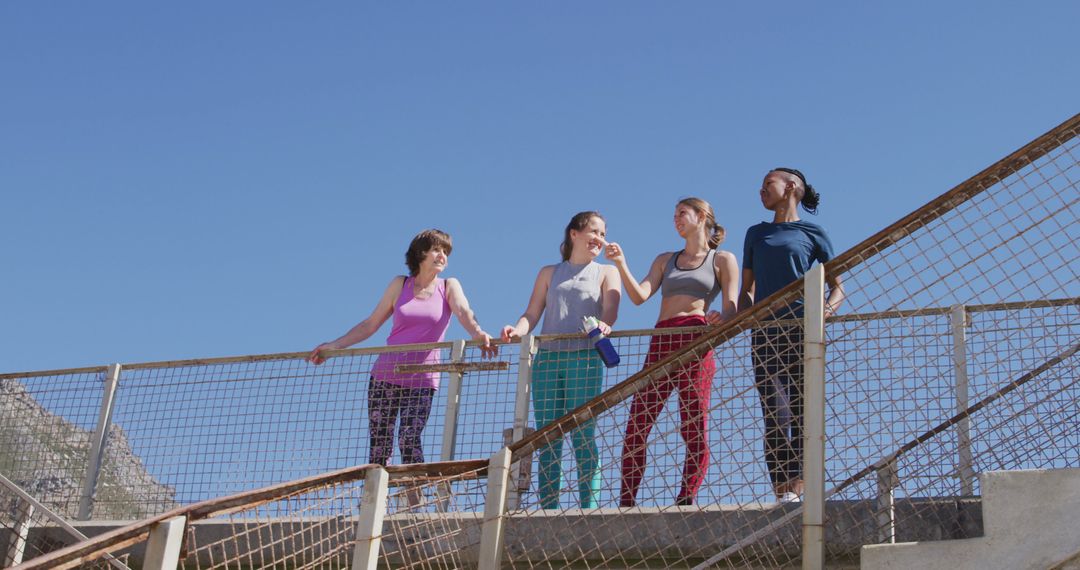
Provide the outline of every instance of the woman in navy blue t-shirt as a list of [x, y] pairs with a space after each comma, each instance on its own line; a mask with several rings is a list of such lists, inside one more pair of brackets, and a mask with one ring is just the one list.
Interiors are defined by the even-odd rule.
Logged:
[[[759, 193], [763, 206], [774, 214], [772, 222], [762, 222], [748, 229], [744, 243], [742, 286], [739, 297], [740, 310], [763, 300], [804, 275], [815, 261], [823, 264], [834, 256], [833, 245], [822, 227], [799, 219], [797, 207], [800, 203], [808, 213], [815, 214], [820, 196], [797, 169], [775, 168], [766, 175]], [[801, 299], [774, 316], [790, 322], [753, 330], [752, 338], [753, 360], [756, 384], [760, 395], [765, 427], [765, 458], [776, 496], [780, 502], [799, 501], [804, 487], [802, 475], [803, 433], [803, 337], [801, 321], [803, 307]], [[825, 306], [826, 318], [834, 313], [844, 299], [840, 278], [827, 275], [829, 291]]]

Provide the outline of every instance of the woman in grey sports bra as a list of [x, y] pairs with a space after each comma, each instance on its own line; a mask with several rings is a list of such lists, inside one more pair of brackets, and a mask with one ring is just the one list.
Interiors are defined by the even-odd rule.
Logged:
[[[628, 268], [623, 251], [617, 243], [609, 243], [604, 255], [614, 262], [632, 302], [639, 306], [660, 290], [662, 300], [656, 328], [692, 327], [718, 323], [735, 315], [738, 289], [738, 267], [733, 253], [715, 249], [724, 238], [724, 230], [716, 224], [712, 206], [698, 198], [687, 198], [677, 203], [674, 218], [675, 229], [686, 242], [682, 250], [658, 255], [645, 278], [639, 283]], [[687, 447], [681, 488], [676, 498], [676, 505], [692, 505], [708, 468], [709, 456], [706, 423], [715, 364], [711, 350], [697, 362], [688, 363], [666, 376], [655, 378], [633, 396], [623, 447], [620, 507], [636, 506], [638, 490], [645, 470], [647, 437], [666, 401], [675, 389], [679, 392], [680, 433]], [[697, 338], [701, 331], [682, 332], [652, 336], [644, 367], [648, 367]], [[711, 302], [718, 296], [722, 297], [719, 311], [710, 311]]]
[[[582, 317], [597, 316], [602, 333], [608, 334], [616, 319], [621, 293], [619, 274], [614, 267], [594, 262], [605, 244], [606, 224], [598, 212], [587, 211], [576, 214], [565, 228], [561, 249], [562, 263], [543, 267], [539, 272], [526, 310], [515, 325], [503, 326], [502, 337], [505, 341], [528, 334], [544, 316], [541, 334], [581, 333]], [[597, 396], [602, 390], [604, 366], [586, 338], [543, 341], [534, 360], [531, 373], [533, 406], [538, 429], [544, 426]], [[595, 436], [595, 420], [584, 423], [571, 433], [578, 473], [579, 500], [582, 508], [597, 507], [600, 487], [600, 462]], [[546, 509], [558, 509], [562, 475], [560, 470], [562, 438], [539, 450], [538, 482], [540, 506]]]

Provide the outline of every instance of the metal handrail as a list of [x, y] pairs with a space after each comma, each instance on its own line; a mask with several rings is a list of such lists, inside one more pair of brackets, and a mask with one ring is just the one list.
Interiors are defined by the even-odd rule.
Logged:
[[[311, 351], [299, 352], [271, 353], [122, 364], [123, 369], [130, 370], [256, 362], [280, 360], [306, 359]], [[453, 341], [434, 343], [423, 343], [340, 349], [323, 351], [327, 357], [338, 357], [442, 349], [451, 350]], [[829, 317], [827, 322], [842, 322], [940, 315], [948, 314], [950, 307], [933, 307], [917, 309], [900, 309], [867, 313], [842, 314]], [[966, 305], [966, 311], [977, 312], [1080, 305], [1080, 297], [1069, 298]], [[106, 365], [76, 368], [0, 373], [0, 380], [88, 373], [104, 373], [107, 369]], [[632, 329], [611, 331], [610, 338], [620, 338], [653, 335], [658, 333], [675, 334], [715, 330], [718, 326], [697, 326], [693, 327]], [[583, 333], [534, 335], [538, 342], [545, 342], [586, 338]], [[493, 339], [493, 345], [516, 345], [519, 337], [514, 337], [511, 341], [505, 342], [499, 339]], [[476, 340], [465, 340], [466, 346], [478, 347], [481, 343]]]

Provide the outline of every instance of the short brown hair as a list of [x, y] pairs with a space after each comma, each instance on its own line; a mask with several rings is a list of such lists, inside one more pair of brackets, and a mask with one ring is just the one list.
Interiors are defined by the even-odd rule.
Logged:
[[450, 235], [438, 229], [427, 229], [416, 235], [412, 240], [405, 254], [405, 262], [409, 270], [410, 276], [415, 276], [419, 273], [420, 264], [426, 254], [433, 249], [438, 248], [442, 249], [448, 257], [452, 250], [452, 239]]

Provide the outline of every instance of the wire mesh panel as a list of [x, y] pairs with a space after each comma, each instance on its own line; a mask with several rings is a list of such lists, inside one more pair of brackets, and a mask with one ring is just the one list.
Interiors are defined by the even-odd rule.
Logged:
[[482, 469], [472, 469], [456, 475], [441, 477], [419, 476], [408, 479], [397, 479], [389, 494], [387, 515], [383, 524], [383, 533], [379, 561], [381, 567], [426, 569], [435, 568], [462, 568], [475, 567], [481, 535], [487, 479], [482, 476]]
[[[482, 358], [478, 345], [470, 344], [465, 347], [462, 361], [468, 365], [482, 364], [487, 362], [504, 363], [506, 367], [487, 370], [471, 370], [463, 374], [458, 413], [454, 459], [472, 459], [487, 458], [506, 444], [505, 435], [506, 430], [513, 428], [520, 353], [520, 345], [516, 343], [500, 345], [498, 356], [490, 360]], [[441, 429], [433, 432], [441, 436]]]
[[[177, 503], [186, 504], [366, 462], [365, 393], [371, 356], [332, 359], [318, 368], [298, 359], [147, 368], [127, 367], [122, 373], [113, 420], [132, 443], [135, 452]], [[169, 508], [161, 487], [146, 485], [136, 489], [141, 508], [160, 513]], [[101, 494], [96, 508], [109, 503], [110, 496]]]
[[[125, 365], [121, 371], [91, 513], [94, 518], [135, 519], [209, 498], [372, 460], [371, 370], [380, 353], [409, 353], [410, 346], [343, 351], [320, 366], [309, 365], [301, 355], [273, 355], [176, 362]], [[73, 517], [77, 512], [93, 433], [100, 412], [105, 367], [57, 373], [0, 375], [0, 404], [6, 412], [0, 425], [0, 443], [13, 452], [0, 455], [0, 470], [59, 511]], [[516, 346], [505, 346], [496, 367], [467, 371], [456, 398], [458, 421], [447, 422], [449, 371], [437, 372], [443, 385], [431, 393], [418, 446], [424, 461], [487, 456], [504, 444], [504, 429], [513, 423], [517, 368]], [[392, 435], [384, 462], [405, 463], [400, 451], [406, 420], [397, 416], [388, 423]], [[468, 365], [483, 363], [477, 345], [468, 345], [460, 361]], [[449, 362], [450, 342], [433, 345], [441, 362]], [[452, 449], [445, 449], [444, 428], [453, 426]]]
[[186, 556], [181, 561], [184, 567], [202, 570], [234, 568], [347, 568], [353, 555], [356, 529], [363, 489], [363, 481], [345, 481], [313, 489], [304, 489], [267, 503], [198, 521], [187, 527]]
[[[763, 477], [764, 467], [757, 462], [761, 427], [752, 414], [759, 404], [752, 380], [752, 364], [745, 354], [749, 349], [749, 334], [740, 334], [712, 353], [714, 375], [702, 434], [711, 458], [705, 465], [697, 494], [701, 503], [760, 501], [768, 487]], [[583, 429], [576, 429], [533, 452], [524, 474], [531, 476], [520, 482], [521, 508], [594, 507], [618, 507], [624, 446], [631, 399], [617, 402]], [[653, 336], [636, 330], [613, 334], [611, 339], [622, 361], [617, 366], [604, 369], [595, 352], [545, 352], [545, 337], [541, 337], [530, 388], [532, 425], [539, 428], [582, 405], [601, 393], [588, 391], [597, 384], [608, 390], [642, 370]], [[650, 433], [636, 498], [638, 506], [660, 506], [674, 502], [683, 474], [684, 445], [678, 389], [671, 385], [668, 397], [660, 401]], [[699, 335], [707, 329], [690, 327], [675, 329], [669, 334]], [[557, 342], [563, 337], [551, 337], [547, 342]]]
[[[0, 474], [0, 548], [0, 560], [5, 568], [20, 564], [25, 560], [33, 559], [57, 550], [87, 540], [86, 534], [5, 477]], [[111, 566], [121, 570], [127, 570], [124, 564], [130, 553], [129, 549], [115, 548], [116, 556], [110, 555], [102, 557], [101, 564]], [[93, 523], [82, 523], [84, 531], [93, 533]]]
[[[780, 567], [798, 560], [800, 524], [798, 506], [778, 504], [761, 451], [763, 435], [759, 391], [755, 385], [752, 334], [734, 331], [720, 342], [703, 336], [711, 330], [701, 327], [663, 330], [612, 338], [624, 362], [607, 371], [611, 388], [588, 402], [572, 402], [567, 414], [554, 420], [515, 449], [515, 459], [535, 465], [532, 483], [517, 485], [526, 491], [519, 507], [507, 516], [506, 555], [515, 567], [558, 568], [567, 567], [686, 568], [722, 554], [727, 564]], [[777, 368], [794, 361], [787, 349], [798, 344], [798, 321], [786, 318], [787, 304], [756, 321], [760, 330], [779, 327], [771, 336], [758, 339], [759, 365]], [[585, 367], [596, 357], [587, 353], [561, 353], [551, 362], [562, 371]], [[538, 386], [537, 370], [544, 367], [543, 358], [533, 370], [533, 409], [546, 406], [544, 386]], [[592, 445], [597, 451], [600, 467], [589, 470]]]
[[[611, 503], [612, 489], [610, 472], [615, 462], [611, 456], [611, 449], [600, 436], [613, 428], [610, 421], [614, 416], [599, 417], [536, 451], [519, 472], [515, 485], [519, 492], [518, 500], [522, 508], [554, 508], [559, 505], [576, 506], [583, 504], [588, 508]], [[621, 358], [620, 366], [607, 369], [591, 347], [580, 348], [583, 336], [552, 335], [538, 338], [536, 353], [533, 357], [529, 388], [529, 424], [535, 428], [543, 427], [594, 398], [626, 376], [630, 364], [643, 358], [639, 338], [622, 336], [611, 339]], [[579, 342], [568, 350], [563, 349], [571, 342]], [[564, 478], [564, 472], [573, 474]]]
[[[929, 430], [956, 413], [955, 381], [951, 327], [947, 311], [938, 310], [911, 314], [893, 313], [869, 315], [865, 318], [851, 315], [834, 320], [827, 325], [829, 343], [827, 367], [827, 433], [829, 445], [827, 487], [839, 484], [850, 472], [840, 466], [865, 465], [884, 458], [912, 438]], [[956, 444], [955, 431], [939, 434], [940, 447], [918, 449], [919, 464], [945, 466], [949, 469], [956, 469]], [[954, 476], [946, 496], [959, 495], [959, 481]], [[842, 492], [833, 498], [855, 499], [860, 495]], [[905, 485], [914, 484], [905, 474]]]
[[843, 276], [849, 295], [848, 313], [887, 313], [876, 319], [839, 319], [829, 324], [828, 382], [829, 484], [835, 487], [834, 498], [874, 500], [910, 498], [913, 508], [889, 514], [882, 508], [880, 541], [912, 540], [911, 530], [941, 516], [935, 504], [978, 493], [977, 473], [989, 470], [1080, 467], [1076, 443], [1076, 350], [1080, 341], [1080, 317], [1077, 306], [1080, 284], [1076, 273], [1078, 246], [1069, 235], [1080, 213], [1080, 168], [1076, 165], [1078, 138], [1070, 131], [1060, 136], [1061, 144], [1035, 161], [1004, 177], [985, 177], [975, 189], [917, 227], [896, 229], [896, 242], [867, 261], [854, 265]]
[[[0, 560], [2, 567], [6, 568], [56, 549], [65, 544], [46, 537], [38, 530], [50, 521], [30, 503], [4, 486], [0, 486], [0, 549]], [[73, 542], [69, 539], [67, 543]]]
[[77, 515], [83, 483], [87, 472], [91, 441], [98, 419], [103, 391], [105, 367], [53, 374], [0, 376], [0, 472], [55, 512], [71, 519]]
[[[384, 461], [398, 465], [407, 459], [428, 461], [489, 455], [503, 443], [502, 427], [512, 425], [515, 368], [465, 373], [454, 454], [445, 454], [443, 435], [446, 424], [448, 374], [442, 374], [442, 387], [429, 393], [423, 405], [424, 421], [418, 426], [405, 415], [418, 406], [402, 405], [399, 394], [377, 394], [374, 401], [394, 404], [389, 412], [379, 407], [373, 417], [371, 371], [379, 352], [408, 350], [390, 347], [381, 350], [349, 351], [316, 367], [297, 357], [266, 358], [224, 362], [129, 365], [122, 372], [94, 513], [96, 518], [109, 511], [119, 518], [136, 518], [202, 500], [372, 461], [372, 442], [383, 445]], [[406, 432], [418, 438], [419, 444], [407, 447], [421, 454], [402, 458]], [[479, 350], [468, 346], [464, 362], [479, 361]], [[140, 469], [138, 477], [123, 472], [135, 463]], [[449, 343], [442, 344], [442, 361], [449, 360]]]
[[351, 568], [365, 553], [364, 545], [381, 544], [377, 559], [387, 568], [459, 568], [476, 564], [486, 482], [484, 461], [460, 461], [389, 467], [390, 494], [386, 493], [387, 472], [374, 465], [357, 466], [197, 503], [137, 522], [25, 562], [20, 568], [35, 570], [59, 568], [102, 568], [129, 561], [135, 568], [152, 562], [148, 540], [169, 521], [187, 522], [179, 545], [181, 567], [202, 570], [244, 568]]
[[[1015, 308], [1005, 307], [970, 312], [969, 351], [973, 402], [993, 398], [987, 408], [973, 415], [969, 421], [975, 472], [1006, 469], [1054, 469], [1080, 466], [1080, 409], [1076, 404], [1080, 399], [1080, 382], [1077, 373], [1078, 358], [1075, 353], [1080, 337], [1080, 299], [1072, 299], [1070, 304], [1045, 305], [1041, 304]], [[1005, 397], [994, 397], [1002, 389], [1013, 390]]]

